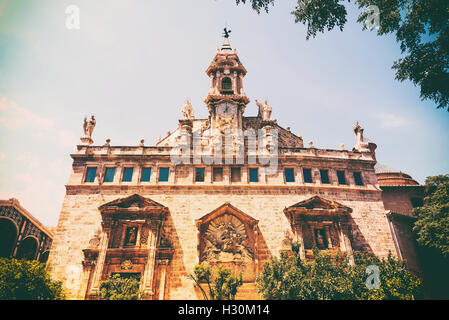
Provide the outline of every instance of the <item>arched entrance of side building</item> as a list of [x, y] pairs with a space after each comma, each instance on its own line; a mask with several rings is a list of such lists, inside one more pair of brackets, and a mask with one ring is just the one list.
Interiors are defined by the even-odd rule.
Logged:
[[6, 217], [0, 217], [0, 258], [11, 257], [13, 253], [17, 239], [18, 233], [18, 228], [15, 222]]
[[24, 239], [21, 242], [19, 246], [16, 254], [16, 258], [19, 259], [25, 259], [32, 260], [36, 258], [37, 251], [39, 246], [38, 240], [33, 236], [29, 236]]

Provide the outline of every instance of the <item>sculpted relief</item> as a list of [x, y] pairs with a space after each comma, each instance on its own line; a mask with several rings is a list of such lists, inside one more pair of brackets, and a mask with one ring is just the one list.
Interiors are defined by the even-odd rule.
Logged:
[[254, 253], [249, 244], [249, 240], [245, 226], [240, 220], [233, 215], [229, 214], [225, 214], [216, 218], [210, 222], [203, 236], [204, 238], [204, 246], [202, 253], [201, 260], [211, 262], [219, 261], [221, 262], [244, 261], [252, 261], [254, 258]]

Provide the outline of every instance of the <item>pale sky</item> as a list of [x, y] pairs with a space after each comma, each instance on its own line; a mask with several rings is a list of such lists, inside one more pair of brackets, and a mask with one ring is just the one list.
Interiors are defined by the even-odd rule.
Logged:
[[[0, 0], [0, 199], [17, 198], [25, 208], [46, 225], [56, 225], [59, 215], [72, 162], [70, 157], [82, 133], [82, 123], [85, 116], [95, 115], [97, 120], [94, 136], [95, 144], [102, 145], [108, 137], [113, 145], [137, 145], [144, 138], [147, 145], [154, 145], [158, 136], [176, 128], [185, 99], [190, 98], [197, 118], [208, 116], [204, 102], [210, 83], [205, 71], [222, 41], [222, 31], [226, 23], [232, 31], [230, 41], [248, 71], [244, 83], [246, 92], [251, 101], [246, 110], [245, 116], [256, 115], [255, 99], [268, 101], [279, 124], [297, 133], [300, 129], [306, 143], [311, 140], [317, 148], [338, 149], [342, 142], [350, 150], [354, 145], [353, 125], [357, 120], [365, 130], [365, 135], [378, 145], [377, 156], [378, 161], [410, 174], [421, 183], [430, 175], [449, 173], [449, 114], [428, 101], [419, 101], [419, 89], [408, 82], [401, 83], [394, 80], [393, 61], [400, 56], [399, 46], [392, 37], [378, 37], [374, 32], [362, 31], [356, 20], [358, 11], [353, 4], [349, 4], [348, 22], [343, 32], [335, 31], [305, 41], [305, 26], [295, 23], [291, 13], [296, 2], [292, 0], [279, 0], [269, 14], [258, 14], [248, 6], [236, 6], [234, 0], [4, 0]], [[66, 15], [65, 10], [68, 5], [77, 5], [80, 10], [80, 30], [68, 30], [65, 25]]]

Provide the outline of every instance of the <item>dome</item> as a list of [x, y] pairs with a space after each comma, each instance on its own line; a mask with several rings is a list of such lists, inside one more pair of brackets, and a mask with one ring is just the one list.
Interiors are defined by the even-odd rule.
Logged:
[[403, 186], [418, 185], [420, 184], [409, 175], [400, 171], [398, 171], [384, 164], [377, 163], [374, 168], [377, 176], [379, 185], [382, 186]]

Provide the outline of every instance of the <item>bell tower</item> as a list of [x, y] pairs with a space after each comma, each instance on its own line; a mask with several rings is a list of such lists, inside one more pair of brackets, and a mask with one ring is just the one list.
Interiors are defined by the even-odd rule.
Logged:
[[208, 107], [212, 129], [218, 130], [222, 132], [232, 129], [242, 129], [242, 118], [245, 109], [250, 100], [247, 98], [243, 88], [243, 79], [247, 72], [238, 57], [236, 49], [232, 49], [229, 39], [231, 31], [226, 28], [224, 30], [224, 42], [221, 48], [217, 48], [217, 51], [213, 60], [206, 72], [211, 80], [211, 85], [209, 93], [204, 101]]

